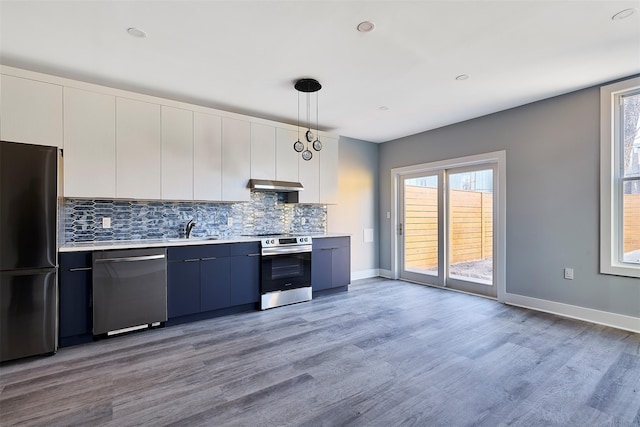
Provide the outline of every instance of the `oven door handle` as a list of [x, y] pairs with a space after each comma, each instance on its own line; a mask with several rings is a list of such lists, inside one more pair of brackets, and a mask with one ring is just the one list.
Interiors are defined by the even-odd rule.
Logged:
[[304, 253], [308, 253], [312, 252], [312, 245], [295, 245], [297, 246], [284, 247], [262, 248], [262, 256], [278, 255], [287, 254]]

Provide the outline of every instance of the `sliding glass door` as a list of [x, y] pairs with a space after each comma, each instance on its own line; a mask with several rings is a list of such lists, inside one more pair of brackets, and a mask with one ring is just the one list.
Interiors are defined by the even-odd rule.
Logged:
[[420, 281], [426, 280], [430, 283], [444, 285], [439, 279], [443, 266], [439, 256], [441, 246], [440, 242], [443, 232], [441, 221], [442, 193], [441, 189], [442, 173], [411, 175], [403, 177], [401, 192], [403, 216], [399, 226], [399, 235], [403, 236], [403, 265], [401, 277], [411, 280]]
[[485, 164], [480, 166], [444, 169], [421, 174], [405, 175], [401, 177], [399, 190], [400, 208], [399, 227], [401, 264], [400, 275], [403, 279], [495, 297], [497, 293], [494, 278], [495, 261], [494, 255], [496, 240], [494, 236], [495, 220], [495, 165]]

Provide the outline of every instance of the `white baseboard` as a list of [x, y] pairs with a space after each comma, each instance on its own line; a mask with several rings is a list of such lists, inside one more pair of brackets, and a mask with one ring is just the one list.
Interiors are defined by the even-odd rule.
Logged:
[[362, 279], [378, 277], [379, 275], [379, 270], [377, 269], [367, 269], [369, 270], [352, 271], [351, 274], [351, 280], [358, 280]]
[[505, 296], [505, 303], [511, 305], [540, 311], [580, 320], [612, 327], [637, 333], [640, 333], [640, 318], [576, 306], [547, 300], [507, 293]]
[[392, 277], [392, 273], [391, 270], [381, 269], [379, 269], [379, 276], [382, 277], [389, 279], [393, 278]]

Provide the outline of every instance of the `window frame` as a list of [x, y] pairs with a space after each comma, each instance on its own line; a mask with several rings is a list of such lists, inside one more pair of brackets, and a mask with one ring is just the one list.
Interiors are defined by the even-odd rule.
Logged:
[[623, 180], [621, 163], [622, 137], [621, 97], [640, 90], [640, 77], [636, 77], [601, 87], [600, 96], [601, 131], [600, 152], [600, 273], [605, 274], [640, 278], [640, 265], [621, 261], [623, 248], [621, 228], [623, 224], [622, 185]]

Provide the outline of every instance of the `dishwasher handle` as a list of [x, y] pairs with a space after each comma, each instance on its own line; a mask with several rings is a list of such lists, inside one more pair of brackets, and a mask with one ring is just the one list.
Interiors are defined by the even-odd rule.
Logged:
[[95, 263], [114, 262], [132, 262], [152, 260], [162, 259], [166, 258], [164, 254], [158, 254], [160, 255], [138, 256], [113, 258], [96, 259]]

